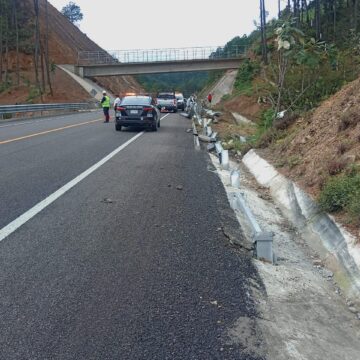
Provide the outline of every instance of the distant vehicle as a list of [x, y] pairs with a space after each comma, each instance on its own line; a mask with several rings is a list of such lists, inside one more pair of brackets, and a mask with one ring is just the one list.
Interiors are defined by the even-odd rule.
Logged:
[[151, 129], [152, 131], [156, 131], [160, 126], [160, 113], [158, 109], [155, 105], [154, 100], [149, 96], [132, 95], [130, 96], [125, 96], [117, 107], [115, 114], [115, 128], [117, 131], [121, 131], [122, 127], [126, 127], [131, 126]]
[[177, 112], [177, 100], [174, 92], [159, 92], [156, 98], [156, 105], [161, 111], [165, 110], [166, 111], [170, 111]]
[[185, 109], [186, 105], [186, 101], [182, 93], [177, 93], [175, 94], [177, 101], [177, 108], [182, 110], [183, 112]]

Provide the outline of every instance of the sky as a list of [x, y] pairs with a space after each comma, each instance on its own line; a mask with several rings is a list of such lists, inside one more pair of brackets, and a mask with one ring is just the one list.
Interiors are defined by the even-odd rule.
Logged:
[[[236, 36], [240, 36], [251, 33], [255, 28], [254, 21], [259, 22], [259, 0], [116, 0], [72, 0], [80, 7], [84, 17], [79, 27], [90, 38], [105, 50], [143, 49], [217, 46], [222, 46]], [[277, 16], [278, 0], [265, 0], [266, 9], [269, 13], [269, 19]], [[48, 1], [60, 11], [71, 0], [50, 0]], [[285, 6], [286, 0], [281, 0], [281, 8]]]

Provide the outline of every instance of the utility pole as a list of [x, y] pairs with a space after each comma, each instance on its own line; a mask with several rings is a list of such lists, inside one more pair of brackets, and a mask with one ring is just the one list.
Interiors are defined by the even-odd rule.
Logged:
[[267, 64], [267, 48], [266, 29], [266, 15], [265, 4], [265, 0], [260, 0], [260, 12], [261, 32], [262, 52], [262, 59], [265, 64]]

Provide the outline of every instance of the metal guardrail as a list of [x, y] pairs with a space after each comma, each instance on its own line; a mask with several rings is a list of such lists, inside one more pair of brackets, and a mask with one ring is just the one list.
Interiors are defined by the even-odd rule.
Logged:
[[3, 118], [3, 115], [8, 114], [31, 112], [53, 111], [58, 110], [84, 110], [89, 109], [93, 106], [89, 103], [57, 103], [55, 104], [36, 104], [14, 105], [0, 105], [0, 118]]
[[[271, 263], [276, 263], [276, 257], [273, 248], [273, 235], [271, 232], [263, 231], [259, 225], [255, 217], [248, 206], [241, 192], [238, 191], [232, 194], [231, 203], [232, 208], [241, 212], [242, 213], [251, 229], [252, 235], [252, 240], [254, 244], [255, 256], [259, 259], [267, 261]], [[205, 109], [201, 101], [197, 101], [193, 106], [194, 118], [203, 129], [202, 131], [204, 135], [210, 143], [207, 148], [210, 151], [215, 151], [219, 160], [222, 169], [229, 171], [230, 179], [230, 184], [234, 189], [236, 188], [240, 189], [240, 172], [236, 169], [231, 169], [228, 150], [223, 149], [221, 142], [217, 140], [217, 133], [214, 133], [209, 125], [212, 120], [202, 117], [202, 114], [208, 114], [211, 112]]]
[[82, 51], [78, 52], [78, 65], [94, 65], [105, 64], [128, 63], [143, 63], [156, 62], [175, 61], [198, 60], [233, 59], [245, 57], [247, 53], [247, 47], [245, 46], [236, 45], [223, 47], [219, 46], [201, 47], [177, 48], [153, 49], [120, 50], [98, 51]]

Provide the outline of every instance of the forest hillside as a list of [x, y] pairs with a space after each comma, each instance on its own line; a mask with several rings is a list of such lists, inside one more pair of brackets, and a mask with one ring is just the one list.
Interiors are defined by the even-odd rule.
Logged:
[[[0, 0], [0, 100], [1, 104], [49, 102], [73, 102], [91, 100], [89, 94], [85, 91], [67, 75], [57, 68], [55, 64], [73, 64], [77, 62], [78, 51], [86, 50], [91, 51], [104, 51], [76, 26], [72, 23], [47, 1], [43, 0], [34, 1], [30, 0]], [[116, 76], [93, 79], [114, 93], [138, 90], [143, 89], [132, 76], [121, 77]]]

